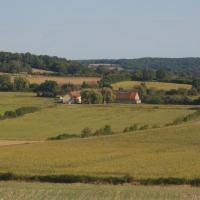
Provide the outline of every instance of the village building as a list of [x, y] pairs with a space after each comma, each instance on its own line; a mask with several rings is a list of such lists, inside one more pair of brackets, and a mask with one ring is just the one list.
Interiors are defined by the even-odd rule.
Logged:
[[72, 91], [67, 94], [63, 96], [60, 96], [58, 102], [66, 104], [81, 104], [82, 100], [81, 102], [81, 92], [79, 91]]
[[116, 100], [117, 102], [126, 103], [141, 104], [141, 100], [138, 92], [136, 91], [131, 91], [121, 90], [117, 90], [119, 91], [114, 91], [115, 97], [116, 95]]

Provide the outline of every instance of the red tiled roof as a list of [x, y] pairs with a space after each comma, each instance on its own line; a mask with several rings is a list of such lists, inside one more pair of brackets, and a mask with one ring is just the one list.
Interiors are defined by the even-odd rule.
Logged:
[[96, 85], [97, 83], [97, 81], [86, 81], [86, 84], [91, 85]]
[[77, 98], [81, 96], [81, 92], [79, 91], [73, 91], [68, 94], [72, 97], [73, 97]]
[[138, 92], [132, 91], [115, 91], [116, 99], [119, 100], [135, 100], [137, 95], [138, 95]]

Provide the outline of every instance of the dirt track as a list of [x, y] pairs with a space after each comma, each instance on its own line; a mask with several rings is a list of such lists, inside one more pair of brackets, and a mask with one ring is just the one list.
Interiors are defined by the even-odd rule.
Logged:
[[5, 146], [17, 145], [28, 144], [37, 143], [42, 141], [24, 141], [10, 140], [0, 140], [0, 147]]

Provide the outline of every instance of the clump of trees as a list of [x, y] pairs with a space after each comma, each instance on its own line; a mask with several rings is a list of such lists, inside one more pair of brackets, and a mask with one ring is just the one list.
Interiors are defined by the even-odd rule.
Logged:
[[60, 94], [61, 94], [61, 90], [56, 81], [45, 81], [45, 82], [40, 84], [35, 90], [35, 91], [37, 94], [37, 96], [42, 97], [55, 97]]
[[81, 92], [82, 102], [84, 104], [95, 104], [110, 103], [114, 102], [115, 98], [115, 95], [114, 95], [112, 90], [109, 88], [104, 88], [100, 90], [94, 89], [85, 89]]
[[18, 76], [14, 78], [14, 81], [12, 81], [11, 77], [12, 76], [4, 74], [6, 75], [0, 75], [0, 91], [25, 91], [29, 90], [30, 86], [30, 84], [28, 80], [26, 78]]

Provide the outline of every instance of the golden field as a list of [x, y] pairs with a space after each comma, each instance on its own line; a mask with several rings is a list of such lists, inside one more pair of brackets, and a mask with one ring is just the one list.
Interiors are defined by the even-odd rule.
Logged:
[[165, 90], [178, 89], [182, 88], [187, 89], [191, 89], [192, 86], [188, 84], [180, 84], [172, 83], [156, 82], [151, 82], [145, 81], [147, 82], [135, 81], [123, 81], [121, 82], [120, 82], [112, 84], [112, 87], [117, 90], [117, 89], [121, 88], [128, 89], [132, 89], [137, 86], [138, 86], [142, 83], [145, 83], [148, 89], [149, 88], [153, 88], [159, 90]]

